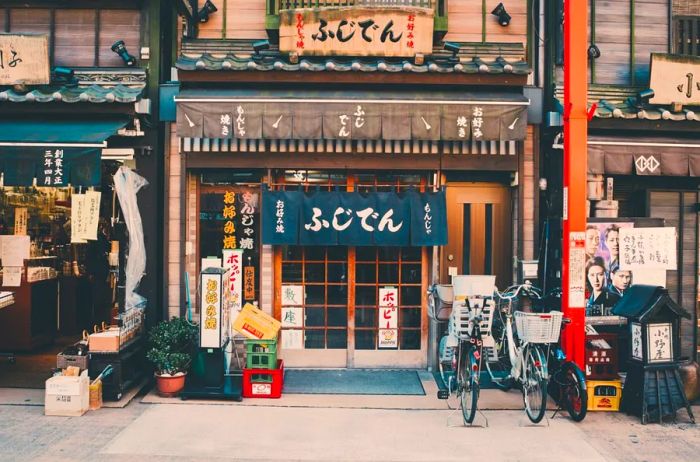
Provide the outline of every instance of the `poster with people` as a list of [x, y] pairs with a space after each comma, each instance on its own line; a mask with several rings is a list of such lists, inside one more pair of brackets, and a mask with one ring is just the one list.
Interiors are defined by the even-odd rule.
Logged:
[[585, 271], [587, 296], [586, 313], [589, 316], [609, 315], [611, 309], [633, 283], [632, 271], [620, 269], [620, 242], [619, 238], [620, 228], [634, 227], [633, 222], [619, 222], [617, 223], [591, 223], [587, 224], [585, 239], [586, 267]]

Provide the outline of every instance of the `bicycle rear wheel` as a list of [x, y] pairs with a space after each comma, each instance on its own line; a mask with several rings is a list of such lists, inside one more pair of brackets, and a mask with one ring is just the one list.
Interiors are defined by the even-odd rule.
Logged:
[[523, 395], [526, 413], [529, 419], [534, 423], [539, 423], [544, 416], [546, 408], [547, 396], [547, 384], [543, 373], [544, 357], [540, 348], [536, 345], [530, 345], [526, 354], [525, 375], [523, 383]]
[[471, 424], [475, 417], [477, 407], [478, 395], [478, 383], [475, 376], [474, 367], [476, 364], [476, 359], [472, 348], [465, 347], [462, 351], [458, 368], [459, 377], [458, 384], [459, 382], [460, 403], [462, 410], [462, 414], [465, 425]]
[[585, 388], [585, 379], [583, 373], [575, 363], [567, 362], [562, 365], [559, 378], [560, 384], [560, 391], [559, 396], [564, 407], [575, 422], [580, 422], [585, 418], [587, 411], [587, 392]]

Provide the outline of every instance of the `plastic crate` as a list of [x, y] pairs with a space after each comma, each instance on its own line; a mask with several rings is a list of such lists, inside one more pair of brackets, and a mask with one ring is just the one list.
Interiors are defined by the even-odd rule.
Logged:
[[246, 353], [246, 368], [251, 369], [274, 369], [277, 365], [277, 339], [270, 340], [246, 339], [245, 341]]
[[612, 380], [608, 381], [587, 381], [588, 404], [587, 411], [619, 411], [622, 392], [621, 380]]
[[585, 356], [585, 373], [587, 379], [596, 380], [613, 380], [619, 378], [618, 339], [617, 334], [596, 334], [596, 335], [586, 335]]
[[283, 360], [277, 360], [277, 369], [251, 369], [247, 368], [243, 370], [243, 392], [242, 394], [244, 398], [280, 398], [283, 389], [284, 375], [284, 371]]

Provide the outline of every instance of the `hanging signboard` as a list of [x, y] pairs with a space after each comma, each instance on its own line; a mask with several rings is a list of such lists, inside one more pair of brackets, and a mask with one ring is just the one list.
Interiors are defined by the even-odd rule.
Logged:
[[652, 104], [668, 105], [667, 104], [679, 103], [687, 106], [692, 105], [700, 105], [700, 58], [686, 55], [671, 55], [656, 53], [651, 53], [650, 87], [654, 90], [654, 96], [648, 101]]
[[244, 299], [247, 301], [253, 301], [255, 298], [255, 267], [251, 266], [247, 266], [244, 270]]
[[19, 207], [15, 209], [15, 214], [14, 235], [19, 235], [23, 236], [27, 234], [27, 223], [28, 215], [26, 207]]
[[631, 338], [630, 342], [632, 347], [632, 358], [641, 361], [643, 360], [643, 350], [642, 329], [641, 324], [637, 323], [631, 323]]
[[301, 56], [365, 56], [414, 57], [417, 53], [426, 54], [432, 53], [433, 39], [433, 8], [399, 7], [389, 7], [375, 8], [351, 6], [347, 7], [297, 9], [280, 11], [279, 47], [281, 51], [287, 53], [294, 52]]
[[585, 239], [585, 232], [571, 232], [569, 236], [570, 241], [569, 252], [569, 271], [570, 275], [569, 280], [569, 306], [582, 308], [586, 306], [585, 289], [585, 268], [586, 262]]
[[222, 302], [221, 297], [222, 275], [219, 273], [202, 273], [200, 293], [201, 298], [200, 305], [200, 347], [205, 348], [219, 348], [221, 344], [221, 306]]
[[303, 193], [296, 191], [268, 191], [264, 188], [262, 217], [263, 225], [263, 244], [342, 245], [365, 245], [426, 246], [445, 245], [447, 241], [447, 230], [445, 190], [423, 194], [415, 191], [362, 194], [358, 192], [322, 191]]
[[637, 270], [656, 269], [677, 270], [676, 230], [673, 226], [664, 228], [620, 228], [619, 234], [620, 248], [620, 268], [624, 270]]
[[227, 272], [228, 277], [227, 286], [230, 293], [231, 309], [237, 312], [241, 310], [243, 298], [242, 289], [243, 276], [242, 269], [243, 251], [239, 249], [235, 250], [225, 250], [223, 252], [223, 267]]
[[50, 83], [50, 72], [48, 46], [48, 35], [0, 34], [0, 85], [15, 85], [19, 84], [32, 85], [44, 85]]
[[379, 317], [378, 324], [380, 328], [391, 329], [396, 329], [398, 326], [398, 312], [397, 308], [398, 302], [398, 289], [394, 287], [379, 288]]

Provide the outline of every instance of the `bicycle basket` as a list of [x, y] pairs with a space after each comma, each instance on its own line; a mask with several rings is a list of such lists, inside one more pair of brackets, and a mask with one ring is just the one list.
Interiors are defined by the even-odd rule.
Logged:
[[449, 320], [452, 310], [454, 298], [453, 289], [452, 285], [447, 285], [441, 284], [435, 286], [435, 290], [432, 296], [434, 302], [431, 307], [434, 311], [430, 316], [440, 321], [445, 321]]
[[533, 343], [554, 343], [558, 341], [560, 332], [563, 313], [559, 311], [554, 311], [547, 313], [528, 313], [517, 311], [514, 315], [518, 337], [524, 342]]

